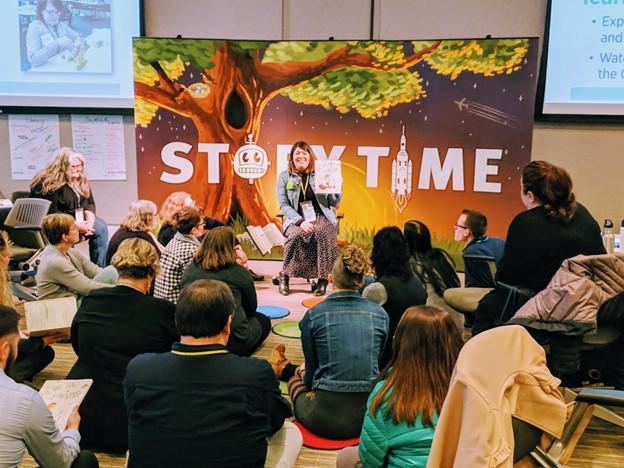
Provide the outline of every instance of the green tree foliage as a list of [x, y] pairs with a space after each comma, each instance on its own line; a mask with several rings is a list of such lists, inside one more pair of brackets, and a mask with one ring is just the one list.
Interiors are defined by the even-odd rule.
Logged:
[[[510, 74], [520, 68], [528, 50], [528, 39], [493, 39], [489, 40], [460, 40], [397, 42], [375, 41], [285, 41], [274, 43], [254, 41], [229, 41], [230, 47], [237, 54], [251, 58], [258, 54], [263, 64], [279, 64], [296, 69], [297, 65], [330, 61], [335, 53], [343, 51], [343, 63], [337, 60], [316, 76], [284, 86], [279, 92], [297, 103], [317, 105], [343, 113], [353, 110], [365, 118], [377, 118], [387, 115], [388, 110], [396, 105], [419, 100], [427, 96], [421, 77], [414, 65], [424, 60], [436, 73], [455, 79], [462, 73], [467, 72], [488, 76], [505, 73]], [[213, 58], [223, 41], [188, 41], [176, 39], [135, 39], [135, 81], [152, 85], [159, 80], [152, 64], [158, 62], [173, 81], [183, 73], [185, 66], [191, 64], [207, 74], [214, 65]], [[136, 109], [141, 123], [148, 124], [156, 111], [155, 105], [142, 101], [138, 96]]]

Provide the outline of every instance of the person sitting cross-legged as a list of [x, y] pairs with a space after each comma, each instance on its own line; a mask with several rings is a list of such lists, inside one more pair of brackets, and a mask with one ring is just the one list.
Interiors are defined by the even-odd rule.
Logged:
[[167, 245], [161, 257], [160, 271], [155, 280], [154, 296], [177, 303], [181, 288], [180, 284], [183, 272], [192, 259], [200, 244], [198, 237], [202, 236], [204, 232], [203, 226], [204, 220], [200, 210], [196, 207], [188, 206], [180, 209], [172, 215], [172, 225], [177, 229], [172, 239]]
[[291, 406], [280, 393], [278, 382], [267, 361], [234, 355], [227, 348], [232, 319], [236, 305], [230, 288], [221, 281], [204, 279], [194, 281], [182, 291], [176, 309], [175, 322], [181, 338], [179, 343], [174, 343], [170, 352], [158, 354], [153, 353], [137, 356], [129, 363], [124, 381], [125, 400], [128, 414], [129, 454], [128, 467], [208, 467], [215, 468], [276, 466], [286, 468], [293, 467], [302, 444], [302, 437], [296, 426], [284, 420], [292, 415]]
[[165, 352], [179, 338], [174, 323], [175, 306], [171, 302], [148, 295], [159, 268], [159, 258], [155, 248], [148, 241], [138, 238], [123, 240], [112, 259], [112, 264], [119, 273], [118, 284], [114, 287], [95, 291], [84, 299], [72, 322], [71, 334], [72, 346], [78, 357], [67, 378], [72, 379], [92, 378], [94, 382], [80, 408], [83, 419], [81, 446], [111, 453], [124, 453], [128, 447], [126, 410], [124, 405], [122, 383], [128, 362], [136, 355], [148, 352]]
[[229, 286], [234, 296], [237, 306], [233, 314], [231, 332], [228, 343], [228, 350], [240, 356], [249, 356], [259, 347], [269, 334], [271, 329], [270, 319], [264, 314], [257, 312], [257, 296], [252, 277], [249, 271], [239, 264], [239, 259], [236, 249], [236, 237], [234, 231], [229, 227], [216, 227], [208, 231], [188, 266], [183, 273], [180, 285], [182, 289], [194, 281], [200, 279], [212, 279], [224, 282]]
[[80, 438], [79, 427], [81, 418], [76, 407], [72, 412], [63, 431], [58, 428], [47, 405], [37, 391], [25, 385], [16, 383], [9, 375], [10, 369], [18, 355], [18, 344], [20, 337], [18, 330], [19, 314], [12, 308], [0, 304], [0, 467], [14, 467], [21, 464], [26, 450], [31, 454], [40, 467], [98, 468], [98, 462], [94, 454], [88, 451], [81, 451], [79, 446]]
[[35, 277], [37, 286], [38, 299], [50, 299], [68, 296], [74, 296], [79, 298], [88, 294], [95, 289], [111, 287], [111, 285], [102, 283], [95, 280], [96, 276], [102, 269], [90, 261], [72, 247], [79, 242], [79, 229], [73, 217], [67, 214], [51, 214], [44, 218], [42, 224], [42, 231], [50, 244], [43, 250], [40, 263]]
[[437, 420], [447, 393], [454, 366], [463, 343], [461, 334], [449, 313], [433, 306], [414, 306], [406, 310], [397, 326], [392, 345], [392, 360], [382, 372], [369, 399], [361, 434], [359, 447], [349, 447], [338, 453], [337, 468], [353, 468], [357, 466], [414, 467], [425, 467], [430, 452]]
[[289, 392], [297, 420], [314, 434], [333, 439], [348, 439], [359, 435], [366, 407], [367, 398], [373, 387], [373, 380], [379, 372], [378, 362], [387, 339], [389, 322], [388, 314], [381, 306], [365, 299], [357, 292], [363, 283], [363, 278], [369, 267], [368, 257], [359, 246], [349, 245], [339, 253], [328, 279], [334, 285], [334, 291], [322, 302], [308, 311], [300, 323], [302, 346], [305, 359], [305, 369], [292, 365], [285, 356], [285, 345], [278, 345], [272, 352], [270, 361], [277, 376], [288, 382]]

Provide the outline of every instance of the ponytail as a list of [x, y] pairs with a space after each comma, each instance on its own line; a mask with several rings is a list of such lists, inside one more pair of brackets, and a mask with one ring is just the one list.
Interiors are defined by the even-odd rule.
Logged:
[[572, 191], [573, 186], [571, 178], [567, 171], [561, 167], [549, 163], [545, 161], [533, 161], [523, 168], [522, 179], [522, 189], [524, 193], [532, 192], [535, 198], [544, 206], [548, 217], [554, 221], [562, 222], [566, 223], [570, 221], [576, 212], [576, 201], [574, 193]]

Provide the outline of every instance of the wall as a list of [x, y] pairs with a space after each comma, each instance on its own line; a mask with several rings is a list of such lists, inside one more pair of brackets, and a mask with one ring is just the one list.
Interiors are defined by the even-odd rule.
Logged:
[[[332, 36], [337, 39], [368, 38], [370, 33], [371, 0], [229, 0], [225, 2], [217, 0], [145, 0], [146, 35], [151, 36], [172, 36], [247, 39], [326, 39]], [[547, 0], [419, 0], [374, 0], [374, 39], [420, 39], [446, 37], [469, 37], [542, 36]], [[619, 187], [624, 175], [621, 150], [624, 146], [624, 133], [621, 126], [535, 124], [532, 158], [551, 161], [567, 168], [575, 181], [577, 196], [599, 220], [608, 216], [616, 221], [624, 217], [624, 197]], [[134, 132], [131, 118], [124, 118], [128, 178], [127, 182], [94, 182], [94, 190], [100, 215], [111, 224], [119, 223], [128, 205], [137, 195]], [[10, 181], [10, 170], [7, 116], [0, 114], [0, 188], [5, 192], [24, 189], [27, 184]], [[61, 117], [61, 144], [71, 144], [71, 136], [67, 117]]]

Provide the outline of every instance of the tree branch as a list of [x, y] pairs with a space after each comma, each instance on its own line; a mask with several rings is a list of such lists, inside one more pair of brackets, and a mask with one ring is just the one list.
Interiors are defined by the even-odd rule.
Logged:
[[182, 116], [191, 118], [191, 114], [168, 92], [162, 89], [158, 86], [151, 86], [141, 82], [135, 82], [135, 95], [146, 101], [168, 110]]
[[260, 63], [258, 57], [254, 57], [253, 64], [256, 73], [267, 91], [271, 93], [283, 88], [296, 85], [333, 70], [351, 67], [379, 70], [390, 70], [407, 69], [417, 64], [433, 52], [441, 45], [442, 41], [437, 41], [429, 47], [421, 50], [408, 57], [400, 64], [384, 68], [368, 54], [351, 54], [351, 47], [345, 47], [335, 50], [322, 59], [317, 61], [304, 62], [268, 63]]

